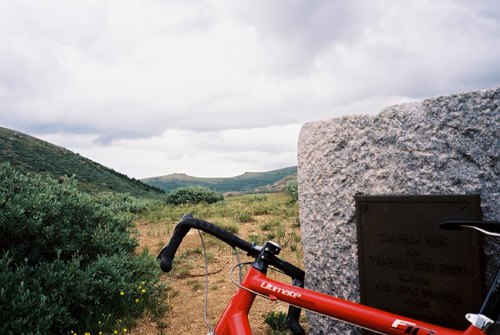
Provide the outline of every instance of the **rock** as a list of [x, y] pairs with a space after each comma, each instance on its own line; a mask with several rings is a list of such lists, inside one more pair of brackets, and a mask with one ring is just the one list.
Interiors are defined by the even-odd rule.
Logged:
[[[355, 208], [354, 196], [358, 194], [375, 195], [400, 194], [480, 194], [484, 219], [500, 220], [500, 85], [489, 90], [468, 92], [436, 97], [417, 102], [387, 107], [377, 115], [353, 115], [305, 124], [300, 133], [298, 147], [298, 174], [300, 214], [307, 288], [353, 301], [359, 301]], [[311, 326], [311, 334], [358, 334], [358, 329], [309, 312], [308, 319]], [[485, 247], [489, 281], [496, 263], [489, 257], [498, 252], [488, 243]]]

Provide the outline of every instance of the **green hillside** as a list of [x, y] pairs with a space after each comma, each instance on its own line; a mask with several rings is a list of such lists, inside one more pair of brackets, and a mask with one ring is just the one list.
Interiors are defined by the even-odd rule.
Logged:
[[239, 176], [227, 178], [201, 178], [189, 176], [185, 174], [172, 174], [163, 176], [147, 178], [141, 180], [149, 185], [162, 189], [168, 192], [177, 188], [191, 186], [199, 186], [206, 187], [219, 192], [262, 192], [279, 191], [276, 187], [270, 187], [270, 185], [277, 183], [278, 186], [282, 180], [287, 180], [297, 172], [297, 166], [265, 172], [247, 172]]
[[0, 127], [0, 162], [10, 162], [10, 166], [24, 173], [41, 174], [50, 176], [55, 179], [60, 179], [61, 177], [74, 175], [78, 181], [78, 186], [82, 191], [95, 192], [111, 191], [130, 194], [137, 197], [155, 197], [165, 192], [150, 186], [136, 179], [133, 179], [81, 156], [66, 149], [16, 131]]

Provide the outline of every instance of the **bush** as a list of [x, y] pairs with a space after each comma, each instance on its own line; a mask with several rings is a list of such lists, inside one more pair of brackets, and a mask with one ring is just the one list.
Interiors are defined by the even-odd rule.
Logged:
[[269, 333], [272, 335], [277, 335], [288, 334], [286, 322], [287, 316], [287, 314], [280, 311], [278, 312], [273, 312], [271, 311], [266, 315], [265, 322], [267, 324], [271, 327], [271, 329]]
[[101, 254], [113, 254], [120, 251], [133, 252], [138, 242], [131, 237], [127, 229], [132, 226], [132, 218], [124, 215], [116, 215], [110, 210], [94, 201], [90, 195], [77, 191], [75, 181], [71, 179], [61, 185], [51, 179], [38, 176], [24, 175], [4, 165], [0, 165], [0, 175], [2, 182], [0, 188], [0, 225], [2, 233], [0, 237], [0, 251], [9, 250], [15, 264], [20, 264], [27, 258], [31, 266], [44, 261], [51, 261], [57, 258], [66, 261], [73, 259], [76, 255], [80, 255], [83, 266], [87, 264]]
[[238, 214], [238, 221], [242, 223], [245, 223], [254, 221], [254, 220], [251, 214], [248, 210], [246, 210]]
[[50, 334], [76, 332], [111, 333], [119, 320], [126, 326], [133, 322], [132, 318], [141, 314], [147, 308], [158, 314], [164, 309], [158, 302], [162, 287], [157, 285], [159, 278], [159, 269], [150, 255], [133, 255], [138, 242], [131, 237], [128, 229], [132, 226], [132, 217], [119, 212], [115, 212], [92, 199], [90, 195], [76, 191], [76, 180], [70, 179], [61, 184], [51, 179], [38, 176], [24, 175], [14, 170], [7, 164], [0, 164], [0, 334]]
[[291, 181], [286, 184], [284, 190], [285, 193], [290, 196], [290, 204], [293, 204], [298, 201], [298, 183], [295, 179], [294, 181]]
[[157, 201], [154, 200], [142, 198], [139, 199], [134, 197], [129, 194], [105, 192], [101, 192], [94, 197], [96, 201], [111, 210], [115, 213], [125, 212], [129, 212], [135, 214], [141, 213], [146, 211], [152, 205]]
[[204, 187], [194, 186], [188, 186], [190, 187], [179, 188], [172, 191], [166, 195], [166, 200], [167, 204], [177, 205], [184, 204], [193, 204], [204, 203], [211, 204], [219, 202], [225, 200], [222, 194]]
[[[0, 334], [50, 334], [57, 328], [53, 325], [70, 325], [75, 323], [75, 319], [71, 315], [69, 310], [64, 305], [64, 300], [60, 293], [51, 291], [44, 288], [40, 283], [36, 283], [37, 269], [25, 263], [15, 266], [12, 261], [7, 252], [0, 259]], [[70, 280], [72, 279], [68, 271], [67, 276]]]

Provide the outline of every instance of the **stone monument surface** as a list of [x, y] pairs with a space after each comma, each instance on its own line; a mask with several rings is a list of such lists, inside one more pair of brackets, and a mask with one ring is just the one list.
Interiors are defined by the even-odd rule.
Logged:
[[[480, 195], [483, 217], [487, 220], [500, 220], [500, 85], [489, 90], [468, 92], [430, 98], [422, 101], [388, 107], [376, 115], [353, 115], [304, 124], [300, 132], [298, 146], [298, 172], [300, 215], [306, 276], [306, 287], [352, 301], [359, 302], [359, 289], [355, 208], [355, 195], [405, 195], [476, 194]], [[311, 329], [310, 334], [359, 334], [359, 329], [313, 313], [307, 313]], [[491, 244], [485, 243], [485, 256], [487, 272], [487, 286], [499, 262], [490, 257], [498, 252]]]

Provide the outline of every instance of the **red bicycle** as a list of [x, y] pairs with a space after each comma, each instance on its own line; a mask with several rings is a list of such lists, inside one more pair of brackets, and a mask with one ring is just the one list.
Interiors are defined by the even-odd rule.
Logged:
[[[460, 331], [439, 326], [387, 312], [313, 291], [304, 288], [304, 271], [277, 257], [281, 249], [279, 245], [268, 240], [262, 247], [245, 241], [232, 233], [207, 221], [195, 218], [190, 214], [185, 214], [177, 225], [169, 242], [159, 253], [158, 258], [161, 262], [161, 269], [167, 273], [171, 270], [173, 257], [184, 237], [191, 228], [204, 231], [220, 239], [234, 248], [242, 249], [255, 259], [241, 281], [237, 282], [232, 275], [233, 270], [238, 267], [241, 269], [242, 264], [238, 263], [231, 272], [231, 278], [239, 288], [227, 306], [215, 328], [210, 330], [213, 335], [252, 335], [248, 319], [248, 314], [256, 296], [263, 296], [271, 300], [279, 300], [290, 304], [287, 320], [287, 324], [294, 335], [306, 334], [298, 321], [302, 309], [322, 314], [356, 326], [383, 334], [398, 335], [404, 334], [421, 335], [487, 335], [500, 314], [500, 270], [499, 270], [479, 312], [465, 315], [471, 324], [467, 329]], [[500, 237], [500, 223], [488, 221], [446, 221], [439, 226], [444, 229], [474, 229], [489, 236]], [[286, 284], [266, 277], [270, 265], [292, 278], [292, 284]]]

